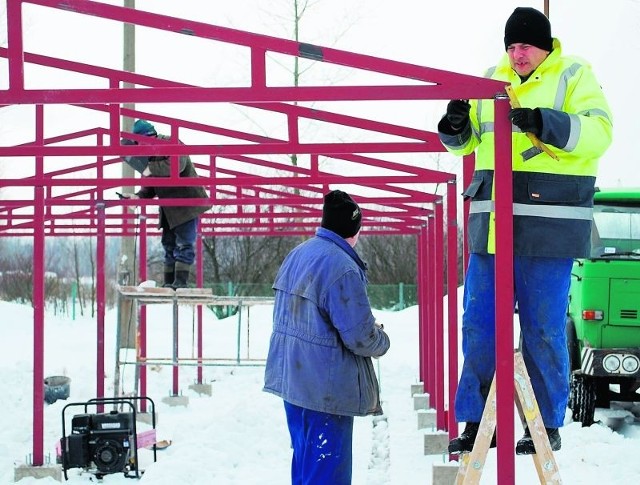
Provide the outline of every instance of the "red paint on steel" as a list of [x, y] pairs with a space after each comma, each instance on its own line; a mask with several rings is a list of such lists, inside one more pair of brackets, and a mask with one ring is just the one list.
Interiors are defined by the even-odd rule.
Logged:
[[[495, 308], [496, 344], [496, 388], [498, 463], [498, 485], [515, 485], [514, 428], [514, 316], [513, 243], [513, 205], [511, 127], [508, 115], [510, 107], [507, 96], [496, 99], [495, 107], [496, 158], [495, 169], [495, 210], [496, 244], [495, 267], [495, 291], [496, 297]], [[500, 137], [501, 132], [507, 136]]]
[[[33, 176], [0, 179], [0, 188], [33, 189], [34, 198], [3, 200], [0, 204], [0, 237], [31, 236], [34, 241], [34, 268], [44, 268], [44, 237], [82, 235], [97, 238], [99, 284], [97, 328], [103, 332], [105, 314], [104, 253], [106, 236], [135, 236], [140, 229], [140, 278], [146, 275], [146, 249], [141, 238], [158, 235], [156, 214], [140, 220], [127, 209], [140, 204], [143, 213], [159, 202], [118, 200], [114, 196], [118, 188], [139, 185], [139, 179], [113, 176], [124, 155], [169, 155], [175, 161], [179, 155], [200, 155], [207, 158], [195, 164], [202, 176], [197, 180], [177, 179], [177, 163], [172, 164], [172, 177], [153, 180], [155, 185], [205, 185], [211, 194], [207, 200], [167, 200], [162, 202], [175, 205], [212, 204], [226, 213], [202, 216], [199, 237], [255, 235], [311, 235], [319, 222], [323, 194], [333, 186], [349, 186], [365, 211], [364, 234], [417, 234], [420, 343], [420, 373], [426, 389], [442, 407], [444, 380], [442, 364], [443, 318], [443, 218], [432, 213], [442, 196], [428, 193], [424, 186], [455, 181], [454, 175], [426, 168], [422, 162], [404, 161], [410, 153], [445, 152], [435, 132], [295, 104], [302, 101], [413, 100], [418, 101], [461, 98], [491, 98], [504, 89], [503, 83], [396, 61], [291, 41], [87, 0], [7, 0], [8, 48], [0, 48], [0, 57], [8, 58], [9, 88], [0, 92], [0, 107], [21, 104], [36, 105], [35, 139], [15, 146], [0, 146], [0, 157], [18, 157], [33, 162]], [[22, 10], [25, 3], [69, 12], [250, 48], [251, 81], [246, 87], [203, 87], [24, 51]], [[339, 66], [395, 76], [395, 85], [335, 86], [267, 86], [266, 55], [275, 53], [308, 58]], [[122, 106], [132, 103], [232, 103], [242, 109], [266, 112], [283, 120], [284, 139], [249, 133], [215, 122], [202, 123]], [[42, 415], [44, 331], [44, 273], [34, 270], [34, 465], [42, 465], [43, 420]], [[78, 109], [106, 113], [109, 126], [86, 126], [74, 132], [44, 137], [45, 120], [43, 106], [68, 103]], [[25, 64], [101, 78], [107, 88], [89, 89], [27, 88]], [[121, 120], [121, 116], [142, 118], [169, 126], [171, 140], [164, 142], [138, 137], [138, 146], [120, 146]], [[361, 130], [363, 141], [337, 142], [333, 140], [300, 141], [301, 122], [311, 122]], [[230, 139], [229, 144], [181, 144], [176, 142], [186, 130]], [[140, 357], [146, 356], [146, 312], [143, 304], [140, 309]], [[320, 160], [330, 160], [334, 166], [355, 165], [353, 174], [324, 170]], [[104, 335], [97, 337], [97, 365], [104, 370]], [[292, 153], [307, 163], [294, 167], [275, 160], [287, 160]], [[146, 393], [146, 366], [140, 366], [141, 393]], [[103, 378], [98, 370], [97, 394], [104, 395]], [[453, 258], [450, 239], [446, 253]], [[447, 276], [450, 294], [452, 273]], [[454, 312], [450, 310], [449, 332]], [[457, 361], [457, 353], [448, 357]], [[436, 360], [439, 343], [440, 359]]]

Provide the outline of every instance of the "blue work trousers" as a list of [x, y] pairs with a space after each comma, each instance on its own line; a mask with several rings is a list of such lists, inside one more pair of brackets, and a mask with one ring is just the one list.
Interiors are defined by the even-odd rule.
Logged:
[[350, 416], [343, 416], [319, 412], [300, 407], [284, 401], [284, 405], [293, 449], [291, 473], [291, 485], [350, 485], [352, 477], [352, 439], [354, 418]]
[[195, 245], [198, 223], [198, 218], [194, 218], [171, 229], [163, 222], [161, 242], [165, 252], [164, 259], [165, 266], [172, 266], [178, 261], [190, 265], [194, 263], [195, 259]]
[[[514, 277], [515, 297], [518, 307], [522, 339], [522, 353], [545, 426], [551, 428], [562, 427], [569, 395], [569, 359], [566, 341], [566, 316], [571, 270], [573, 262], [572, 258], [551, 258], [515, 256], [514, 261]], [[489, 255], [471, 254], [465, 281], [463, 304], [462, 343], [464, 362], [455, 401], [456, 420], [460, 422], [480, 422], [495, 369], [495, 295], [494, 272], [495, 256]]]

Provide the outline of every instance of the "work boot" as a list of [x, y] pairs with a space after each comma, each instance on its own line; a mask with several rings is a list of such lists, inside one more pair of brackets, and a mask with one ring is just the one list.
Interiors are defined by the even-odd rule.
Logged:
[[[526, 427], [523, 437], [516, 443], [516, 455], [528, 455], [536, 453], [535, 446], [528, 427]], [[558, 428], [545, 428], [551, 447], [552, 451], [558, 451], [561, 447], [561, 439]]]
[[173, 288], [173, 283], [175, 279], [175, 269], [174, 265], [165, 265], [164, 268], [164, 281], [162, 287], [165, 288]]
[[[452, 454], [471, 452], [473, 448], [477, 434], [479, 429], [480, 423], [476, 422], [467, 422], [463, 433], [458, 437], [450, 441], [448, 447], [448, 452]], [[496, 443], [495, 431], [491, 442], [490, 447], [495, 449]]]
[[175, 265], [175, 278], [172, 286], [174, 289], [183, 288], [187, 288], [191, 269], [191, 265], [178, 261]]

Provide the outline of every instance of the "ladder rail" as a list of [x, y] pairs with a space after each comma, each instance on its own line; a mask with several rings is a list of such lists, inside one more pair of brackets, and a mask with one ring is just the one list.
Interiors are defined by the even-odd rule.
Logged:
[[[531, 455], [541, 484], [548, 485], [561, 485], [562, 481], [557, 463], [552, 450], [523, 358], [521, 352], [514, 352], [514, 384], [515, 388], [514, 401], [523, 425], [528, 426], [537, 453]], [[460, 454], [460, 466], [455, 481], [455, 485], [474, 485], [479, 484], [495, 429], [497, 421], [496, 402], [496, 379], [494, 375], [486, 402], [475, 443], [471, 452]]]

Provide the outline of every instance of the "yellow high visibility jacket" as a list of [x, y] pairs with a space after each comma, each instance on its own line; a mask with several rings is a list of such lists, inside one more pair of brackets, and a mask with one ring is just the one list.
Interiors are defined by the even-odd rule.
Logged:
[[[554, 38], [553, 50], [524, 83], [511, 67], [506, 54], [498, 65], [488, 71], [487, 77], [510, 83], [522, 107], [540, 108], [543, 127], [539, 138], [558, 156], [558, 161], [533, 146], [527, 136], [516, 127], [512, 127], [512, 155], [514, 211], [514, 254], [526, 256], [559, 257], [585, 257], [589, 254], [593, 198], [599, 159], [609, 146], [612, 138], [612, 115], [602, 90], [588, 63], [580, 58], [562, 56], [560, 42]], [[471, 252], [485, 254], [495, 252], [493, 175], [494, 167], [494, 111], [493, 100], [471, 100], [470, 122], [459, 134], [452, 131], [445, 116], [438, 125], [440, 139], [449, 152], [463, 156], [477, 150], [475, 171], [471, 184], [465, 190], [464, 195], [472, 199], [468, 224], [469, 247]]]

